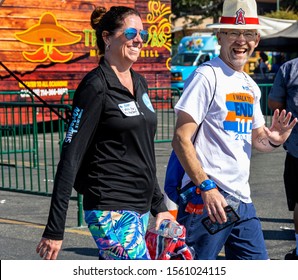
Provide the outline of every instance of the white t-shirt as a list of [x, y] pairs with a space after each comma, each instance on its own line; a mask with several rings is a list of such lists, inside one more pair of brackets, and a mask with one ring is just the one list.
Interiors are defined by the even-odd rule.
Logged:
[[[213, 68], [216, 74], [216, 79], [213, 71], [210, 66], [202, 66], [197, 68], [188, 79], [185, 85], [183, 93], [175, 108], [175, 112], [183, 111], [189, 114], [200, 127], [195, 143], [196, 152], [204, 170], [213, 181], [222, 189], [233, 195], [238, 190], [241, 194], [241, 200], [248, 203], [251, 202], [249, 182], [249, 176], [251, 152], [252, 130], [262, 126], [265, 122], [260, 106], [261, 91], [255, 82], [245, 73], [235, 71], [229, 67], [218, 57], [208, 62]], [[190, 182], [189, 176], [186, 173], [183, 179], [183, 186]], [[214, 93], [215, 87], [216, 83], [216, 92]], [[212, 101], [213, 94], [215, 99]]]

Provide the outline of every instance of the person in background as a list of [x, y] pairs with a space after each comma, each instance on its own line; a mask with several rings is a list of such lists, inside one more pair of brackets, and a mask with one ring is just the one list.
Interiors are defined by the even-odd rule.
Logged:
[[[186, 227], [186, 244], [195, 250], [195, 259], [216, 259], [224, 245], [226, 259], [237, 259], [260, 260], [269, 258], [266, 248], [260, 221], [257, 216], [255, 208], [251, 198], [249, 182], [250, 163], [253, 145], [257, 150], [264, 152], [272, 151], [285, 142], [297, 122], [296, 118], [291, 121], [292, 113], [277, 109], [274, 113], [270, 128], [266, 127], [260, 104], [261, 93], [259, 87], [244, 71], [244, 66], [261, 39], [258, 30], [268, 28], [259, 24], [255, 0], [225, 0], [223, 6], [223, 12], [219, 23], [213, 24], [208, 27], [217, 29], [218, 42], [221, 46], [219, 57], [208, 62], [211, 66], [202, 66], [196, 69], [186, 82], [182, 95], [175, 107], [177, 119], [172, 145], [186, 173], [183, 179], [181, 193], [190, 185], [196, 187], [194, 197], [203, 202], [203, 209], [196, 208], [193, 197], [185, 202], [180, 198], [178, 210], [177, 221]], [[227, 221], [225, 210], [227, 203], [225, 199], [227, 195], [239, 196], [240, 203], [236, 211], [240, 217], [239, 221], [213, 235], [209, 234], [202, 224], [202, 220], [208, 216], [213, 223], [217, 222], [221, 224]], [[194, 145], [193, 138], [199, 128]]]
[[130, 259], [150, 259], [145, 239], [150, 213], [156, 217], [156, 228], [163, 219], [175, 220], [173, 216], [167, 211], [157, 179], [154, 145], [154, 138], [157, 126], [157, 117], [148, 95], [148, 87], [145, 79], [131, 68], [138, 58], [144, 42], [148, 41], [148, 32], [144, 30], [140, 14], [134, 9], [122, 6], [114, 6], [108, 11], [102, 7], [96, 7], [91, 16], [91, 25], [95, 29], [97, 38], [97, 45], [101, 55], [99, 66], [85, 76], [78, 87], [74, 96], [71, 122], [63, 144], [61, 158], [57, 168], [48, 221], [41, 239], [36, 248], [37, 253], [44, 259], [56, 259], [61, 247], [64, 235], [66, 215], [70, 197], [74, 185], [84, 189], [83, 204], [86, 222], [99, 250], [99, 259], [125, 260]]
[[[285, 109], [292, 112], [293, 118], [298, 116], [298, 57], [283, 64], [279, 69], [275, 78], [274, 83], [269, 94], [268, 105], [270, 109], [274, 110], [278, 109], [281, 110]], [[287, 203], [289, 211], [293, 211], [294, 224], [296, 244], [296, 248], [286, 255], [284, 259], [288, 260], [293, 259], [298, 260], [298, 126], [295, 126], [290, 136], [284, 144], [283, 146], [286, 151], [286, 157], [284, 167], [284, 184], [286, 193]]]
[[281, 66], [285, 61], [285, 57], [283, 53], [281, 53], [274, 56], [274, 63], [272, 64], [271, 71], [269, 72], [274, 73], [276, 74]]
[[260, 57], [258, 61], [258, 65], [256, 69], [255, 68], [255, 73], [259, 73], [261, 74], [263, 78], [265, 78], [268, 76], [265, 74], [269, 73], [268, 61], [268, 57], [266, 53], [262, 52], [260, 52]]

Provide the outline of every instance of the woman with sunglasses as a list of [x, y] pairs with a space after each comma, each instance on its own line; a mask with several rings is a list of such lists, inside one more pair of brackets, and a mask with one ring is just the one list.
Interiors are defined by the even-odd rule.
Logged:
[[175, 220], [167, 210], [157, 181], [154, 146], [154, 139], [157, 123], [157, 118], [147, 93], [148, 89], [145, 79], [131, 68], [138, 58], [144, 42], [148, 41], [148, 33], [144, 30], [140, 15], [137, 11], [131, 8], [120, 6], [114, 6], [108, 12], [103, 8], [99, 7], [95, 9], [91, 16], [91, 25], [96, 30], [97, 44], [101, 56], [99, 66], [86, 75], [78, 87], [74, 96], [72, 117], [63, 145], [62, 153], [55, 178], [54, 187], [48, 222], [41, 240], [36, 249], [40, 256], [45, 259], [56, 259], [62, 244], [68, 203], [73, 186], [83, 189], [83, 204], [86, 222], [99, 250], [99, 259], [150, 259], [145, 240], [145, 235], [148, 225], [150, 212], [156, 219], [156, 227], [164, 219]]

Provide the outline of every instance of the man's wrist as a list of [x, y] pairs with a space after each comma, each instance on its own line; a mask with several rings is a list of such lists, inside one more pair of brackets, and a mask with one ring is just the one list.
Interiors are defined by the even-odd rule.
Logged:
[[277, 145], [273, 144], [269, 139], [268, 141], [270, 146], [274, 148], [277, 148], [281, 146], [281, 144]]
[[210, 179], [208, 179], [204, 181], [197, 187], [202, 191], [206, 191], [216, 188], [216, 185], [214, 181]]

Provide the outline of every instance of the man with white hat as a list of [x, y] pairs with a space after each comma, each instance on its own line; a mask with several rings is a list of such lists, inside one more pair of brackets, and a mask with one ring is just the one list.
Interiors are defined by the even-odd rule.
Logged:
[[[264, 152], [270, 152], [285, 142], [297, 122], [296, 118], [290, 123], [291, 113], [284, 110], [274, 112], [271, 128], [266, 128], [260, 105], [261, 92], [257, 85], [243, 70], [245, 64], [261, 39], [258, 30], [268, 28], [259, 24], [255, 0], [225, 0], [223, 7], [223, 12], [219, 23], [208, 26], [217, 29], [217, 36], [221, 49], [218, 57], [204, 64], [195, 70], [186, 82], [182, 96], [175, 107], [178, 118], [172, 144], [175, 151], [186, 172], [182, 184], [182, 194], [190, 185], [195, 186], [195, 194], [187, 201], [181, 199], [178, 210], [177, 221], [185, 226], [187, 231], [186, 243], [195, 250], [195, 259], [216, 259], [224, 245], [226, 259], [269, 259], [260, 223], [250, 196], [249, 175], [252, 145], [258, 150]], [[225, 196], [237, 194], [240, 199], [239, 206], [235, 209], [240, 218], [237, 222], [214, 234], [210, 234], [202, 224], [202, 220], [209, 216], [212, 226], [216, 221], [218, 225], [227, 222], [227, 216], [224, 208], [228, 205]], [[204, 207], [199, 209], [193, 201], [203, 201]]]

